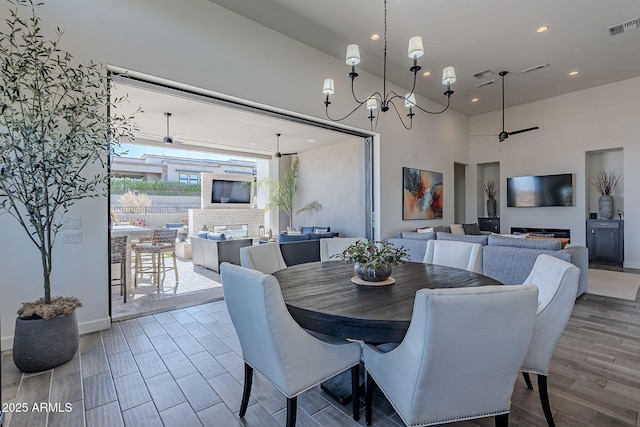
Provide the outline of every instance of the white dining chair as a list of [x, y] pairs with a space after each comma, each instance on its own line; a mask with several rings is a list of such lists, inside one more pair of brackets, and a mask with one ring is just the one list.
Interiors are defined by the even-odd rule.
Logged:
[[532, 284], [537, 286], [539, 290], [537, 311], [533, 336], [528, 353], [522, 365], [523, 376], [529, 389], [533, 389], [529, 373], [537, 374], [538, 389], [542, 408], [549, 427], [555, 426], [549, 402], [547, 382], [550, 363], [554, 350], [564, 330], [573, 309], [578, 286], [580, 271], [576, 266], [563, 260], [544, 254], [538, 256], [531, 272], [523, 284]]
[[372, 415], [372, 396], [374, 384], [378, 386], [407, 426], [426, 426], [494, 416], [496, 427], [508, 426], [508, 416], [513, 388], [532, 336], [538, 290], [535, 286], [518, 285], [514, 286], [488, 286], [464, 288], [422, 289], [416, 293], [410, 325], [406, 335], [400, 345], [363, 346], [363, 360], [367, 373], [365, 423], [370, 426]]
[[369, 239], [360, 237], [362, 238], [320, 238], [320, 261], [328, 261], [332, 260], [332, 255], [342, 254], [345, 249], [349, 246], [356, 243], [358, 241], [366, 241]]
[[359, 421], [359, 369], [362, 349], [358, 343], [346, 342], [339, 344], [327, 343], [317, 339], [303, 330], [290, 315], [283, 299], [278, 280], [273, 276], [224, 262], [221, 266], [221, 276], [226, 304], [241, 346], [245, 369], [244, 380], [244, 389], [238, 417], [243, 418], [246, 413], [251, 391], [253, 371], [258, 371], [282, 393], [286, 396], [287, 405], [286, 427], [295, 427], [297, 408], [297, 396], [326, 380], [346, 370], [351, 369], [352, 400], [353, 418]]
[[259, 271], [265, 274], [271, 274], [287, 267], [282, 255], [279, 244], [274, 242], [244, 247], [240, 248], [240, 262], [241, 266], [251, 269]]
[[427, 247], [423, 261], [424, 263], [441, 265], [455, 268], [464, 269], [477, 273], [481, 273], [481, 265], [482, 245], [475, 243], [457, 241], [441, 240], [427, 240]]

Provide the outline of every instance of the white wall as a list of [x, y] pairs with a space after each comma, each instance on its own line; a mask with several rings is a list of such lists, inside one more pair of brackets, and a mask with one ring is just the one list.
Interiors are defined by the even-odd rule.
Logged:
[[[39, 10], [46, 34], [52, 35], [58, 25], [65, 32], [61, 48], [71, 51], [78, 60], [92, 60], [154, 75], [286, 110], [317, 117], [324, 117], [322, 82], [325, 77], [335, 77], [337, 92], [331, 102], [336, 114], [349, 111], [353, 105], [346, 76], [347, 68], [342, 59], [329, 56], [224, 9], [206, 0], [192, 0], [187, 3], [164, 0], [98, 0], [87, 2], [72, 0], [47, 1]], [[385, 237], [409, 228], [436, 223], [436, 221], [402, 221], [402, 166], [444, 172], [444, 224], [453, 217], [453, 162], [467, 163], [467, 118], [453, 111], [441, 115], [426, 117], [418, 112], [413, 132], [405, 132], [391, 112], [379, 120], [379, 144], [376, 148], [375, 180], [381, 184], [375, 196], [378, 235]], [[108, 324], [107, 247], [107, 200], [94, 199], [80, 204], [73, 214], [83, 218], [83, 243], [58, 251], [54, 267], [54, 293], [79, 296], [86, 306], [77, 312], [81, 331], [95, 330]], [[1, 216], [0, 223], [8, 243], [0, 247], [0, 269], [3, 273], [1, 309], [2, 315], [2, 347], [7, 348], [11, 342], [15, 312], [21, 301], [36, 299], [41, 295], [37, 255], [10, 217]], [[360, 70], [357, 85], [357, 93], [369, 93], [380, 89], [382, 80]], [[368, 121], [363, 110], [347, 121], [347, 125], [368, 129]], [[432, 109], [440, 107], [418, 97], [418, 103]], [[7, 3], [1, 3], [1, 16], [8, 16]], [[389, 88], [403, 94], [404, 89], [389, 84]]]
[[[640, 169], [636, 164], [640, 158], [640, 145], [638, 141], [638, 118], [640, 114], [640, 104], [636, 98], [640, 90], [640, 77], [507, 109], [506, 120], [508, 129], [517, 129], [536, 125], [541, 126], [539, 130], [512, 136], [499, 147], [496, 138], [480, 137], [472, 135], [496, 133], [501, 129], [500, 111], [476, 116], [469, 119], [469, 143], [470, 185], [476, 185], [478, 163], [500, 162], [500, 214], [502, 232], [508, 231], [511, 226], [570, 228], [572, 244], [584, 245], [586, 240], [586, 219], [593, 205], [587, 205], [587, 196], [589, 175], [586, 170], [586, 153], [590, 151], [623, 148], [623, 168], [617, 168], [619, 172], [624, 172], [625, 191], [623, 200], [625, 219], [625, 267], [640, 268], [640, 241], [634, 237], [640, 235], [640, 193], [631, 190], [631, 183], [640, 182]], [[576, 173], [575, 195], [576, 207], [522, 208], [506, 208], [506, 178], [519, 175], [542, 175], [556, 173]], [[468, 209], [468, 219], [473, 219], [477, 213]]]
[[320, 211], [311, 214], [303, 212], [294, 218], [294, 226], [329, 226], [333, 232], [339, 232], [341, 237], [366, 237], [366, 224], [364, 220], [366, 213], [365, 198], [366, 194], [363, 190], [366, 186], [364, 171], [364, 143], [362, 139], [354, 139], [347, 141], [299, 154], [299, 184], [298, 193], [295, 200], [294, 211], [315, 200], [324, 206]]

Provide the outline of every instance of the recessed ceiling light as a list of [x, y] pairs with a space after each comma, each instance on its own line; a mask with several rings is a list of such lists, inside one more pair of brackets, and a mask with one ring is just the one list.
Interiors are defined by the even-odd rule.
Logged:
[[310, 143], [316, 142], [316, 140], [314, 139], [307, 139], [306, 141]]
[[251, 142], [250, 144], [251, 146], [255, 146], [257, 144], [255, 142]]
[[570, 73], [569, 71], [569, 76], [574, 76], [578, 74], [578, 71], [571, 71]]
[[371, 40], [375, 41], [380, 39], [380, 35], [378, 34], [372, 34], [370, 38], [371, 38]]
[[479, 99], [478, 98], [475, 98], [471, 99], [471, 102], [478, 102]]
[[424, 77], [427, 77], [431, 75], [430, 71], [425, 71], [423, 74]]
[[549, 28], [549, 26], [545, 26], [547, 25], [539, 27], [536, 31], [538, 32], [536, 33], [541, 33], [546, 32]]

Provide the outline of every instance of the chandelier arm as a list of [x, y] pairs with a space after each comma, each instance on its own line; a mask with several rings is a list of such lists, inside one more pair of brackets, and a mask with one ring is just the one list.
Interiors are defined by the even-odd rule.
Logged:
[[[406, 130], [411, 130], [412, 126], [412, 118], [410, 115], [410, 121], [409, 126], [406, 125], [402, 117], [394, 103], [390, 100], [389, 99], [388, 105], [390, 104], [393, 108], [396, 113], [402, 124]], [[398, 95], [396, 95], [396, 97], [401, 97]]]
[[360, 101], [356, 96], [354, 86], [354, 82], [355, 78], [352, 78], [351, 81], [351, 87], [352, 95], [354, 99], [357, 103], [361, 103], [362, 104], [366, 102], [366, 98], [364, 101]]
[[334, 121], [340, 121], [344, 120], [349, 117], [357, 110], [363, 105], [366, 103], [366, 100], [362, 102], [358, 102], [358, 105], [350, 112], [343, 117], [341, 118], [333, 118], [329, 115], [328, 110], [329, 106], [327, 105], [326, 104], [325, 113], [326, 115], [329, 120]]
[[427, 110], [423, 108], [416, 104], [414, 104], [415, 107], [424, 112], [430, 114], [435, 115], [443, 113], [449, 108], [450, 104], [450, 96], [448, 96], [447, 101], [447, 105], [442, 110], [434, 112], [430, 111]]

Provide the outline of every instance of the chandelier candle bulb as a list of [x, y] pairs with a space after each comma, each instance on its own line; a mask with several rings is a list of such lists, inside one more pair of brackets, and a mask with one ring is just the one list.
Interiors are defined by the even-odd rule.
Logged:
[[443, 69], [442, 85], [450, 85], [456, 82], [456, 76], [455, 71], [453, 66], [448, 66]]
[[328, 78], [324, 80], [323, 89], [323, 93], [327, 95], [331, 95], [335, 93], [334, 86], [334, 80], [330, 78]]
[[346, 63], [349, 65], [354, 66], [360, 63], [360, 55], [359, 46], [356, 44], [349, 44], [347, 47], [346, 59]]
[[424, 53], [423, 42], [421, 36], [414, 36], [409, 39], [408, 52], [408, 57], [414, 59], [421, 57]]

